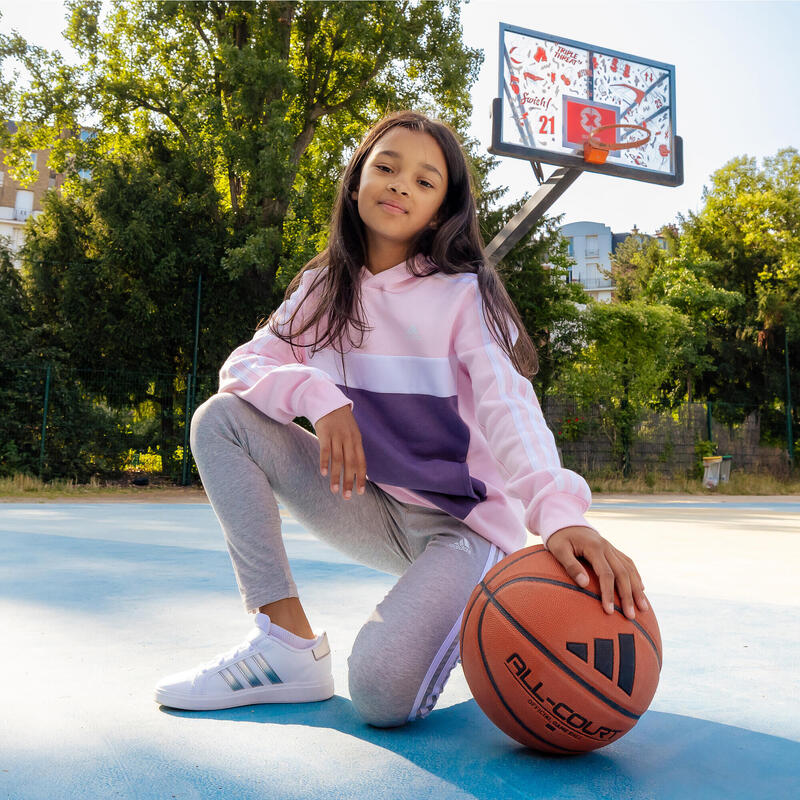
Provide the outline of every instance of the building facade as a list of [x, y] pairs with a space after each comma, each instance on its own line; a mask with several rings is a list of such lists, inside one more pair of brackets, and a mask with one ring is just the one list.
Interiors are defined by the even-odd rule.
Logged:
[[561, 226], [560, 231], [563, 237], [567, 239], [569, 256], [575, 263], [567, 275], [566, 282], [576, 282], [581, 284], [587, 293], [597, 302], [611, 302], [615, 288], [612, 279], [604, 275], [603, 271], [609, 272], [611, 268], [611, 257], [616, 251], [618, 246], [630, 236], [636, 237], [641, 241], [655, 238], [662, 248], [666, 248], [666, 240], [659, 234], [652, 236], [640, 232], [635, 226], [630, 233], [613, 233], [609, 227], [600, 222], [580, 221]]
[[[6, 164], [4, 151], [0, 151], [0, 237], [5, 237], [14, 255], [14, 261], [19, 266], [18, 252], [24, 242], [26, 221], [31, 216], [37, 216], [42, 213], [42, 203], [45, 193], [52, 188], [59, 190], [63, 184], [65, 177], [63, 173], [57, 173], [48, 166], [50, 152], [49, 148], [30, 152], [33, 167], [38, 170], [38, 178], [32, 185], [25, 187], [11, 177]], [[12, 134], [16, 131], [16, 125], [12, 122], [5, 122], [6, 126]], [[88, 129], [83, 129], [80, 134], [82, 139], [92, 135]], [[85, 178], [91, 177], [89, 171], [80, 171], [80, 175]]]

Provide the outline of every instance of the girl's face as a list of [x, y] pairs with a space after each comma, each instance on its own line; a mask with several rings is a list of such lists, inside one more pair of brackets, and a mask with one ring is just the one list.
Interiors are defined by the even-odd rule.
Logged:
[[403, 127], [394, 127], [376, 141], [362, 168], [359, 186], [352, 194], [357, 203], [359, 215], [365, 226], [370, 258], [384, 252], [391, 260], [392, 254], [399, 254], [397, 264], [404, 256], [403, 250], [415, 236], [435, 220], [436, 215], [446, 195], [448, 183], [448, 172], [444, 154], [435, 139], [428, 133], [413, 131]]

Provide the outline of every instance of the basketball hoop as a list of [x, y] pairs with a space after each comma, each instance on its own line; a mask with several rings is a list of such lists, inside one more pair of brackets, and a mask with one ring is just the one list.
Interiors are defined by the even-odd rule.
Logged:
[[[610, 150], [620, 150], [641, 147], [651, 139], [651, 133], [644, 125], [622, 124], [611, 124], [597, 127], [591, 131], [584, 146], [583, 154], [585, 162], [595, 164], [604, 164]], [[596, 139], [594, 134], [613, 128], [628, 128], [645, 132], [647, 137], [631, 142], [607, 142]]]

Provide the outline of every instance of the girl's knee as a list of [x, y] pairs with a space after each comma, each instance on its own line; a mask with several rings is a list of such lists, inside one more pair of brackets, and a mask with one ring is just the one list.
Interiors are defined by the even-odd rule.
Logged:
[[390, 665], [383, 661], [375, 658], [363, 650], [359, 651], [355, 649], [348, 659], [348, 678], [351, 701], [360, 718], [366, 723], [381, 728], [402, 726], [407, 722], [414, 699], [411, 694], [409, 681]]
[[229, 418], [244, 401], [236, 395], [229, 392], [221, 392], [213, 395], [195, 409], [190, 424], [190, 444], [193, 450], [196, 446], [198, 437], [215, 424], [222, 418]]

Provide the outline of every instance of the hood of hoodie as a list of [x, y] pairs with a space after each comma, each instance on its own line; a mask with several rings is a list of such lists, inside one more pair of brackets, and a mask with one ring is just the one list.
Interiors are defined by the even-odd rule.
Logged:
[[[360, 274], [361, 284], [364, 289], [374, 289], [391, 292], [403, 292], [411, 283], [420, 279], [409, 271], [409, 262], [405, 260], [398, 264], [376, 274], [371, 273], [366, 266], [362, 266]], [[419, 254], [416, 258], [416, 269], [420, 272], [428, 271], [434, 266], [432, 261]]]

